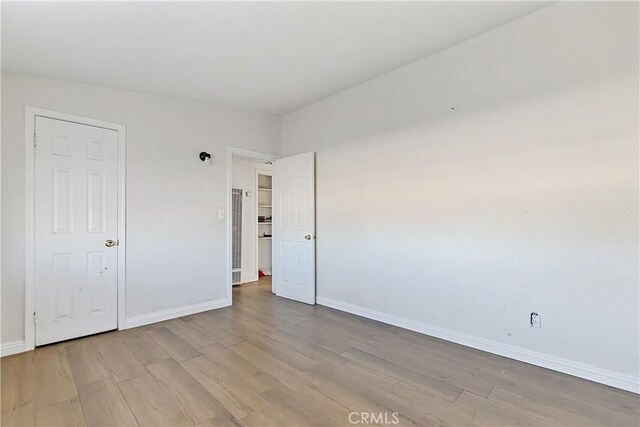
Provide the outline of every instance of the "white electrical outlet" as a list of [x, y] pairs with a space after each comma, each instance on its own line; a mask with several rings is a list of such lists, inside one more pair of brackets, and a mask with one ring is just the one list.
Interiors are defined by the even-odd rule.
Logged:
[[531, 327], [540, 328], [541, 326], [541, 318], [539, 314], [535, 312], [531, 312], [530, 317], [530, 325]]

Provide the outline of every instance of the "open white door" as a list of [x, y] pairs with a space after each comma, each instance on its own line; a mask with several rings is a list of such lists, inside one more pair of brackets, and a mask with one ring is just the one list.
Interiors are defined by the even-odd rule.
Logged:
[[35, 222], [36, 346], [110, 330], [117, 328], [117, 228], [118, 138], [117, 131], [49, 118], [36, 117], [37, 146], [35, 150]]
[[314, 153], [310, 152], [274, 161], [273, 171], [273, 278], [276, 295], [310, 304], [315, 304], [315, 184]]

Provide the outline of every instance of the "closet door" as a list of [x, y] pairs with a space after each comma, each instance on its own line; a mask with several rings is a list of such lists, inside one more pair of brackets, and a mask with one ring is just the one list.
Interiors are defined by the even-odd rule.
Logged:
[[111, 330], [117, 328], [117, 222], [118, 196], [117, 191], [118, 151], [116, 131], [49, 118], [36, 117], [37, 146], [35, 152], [35, 276], [36, 346]]

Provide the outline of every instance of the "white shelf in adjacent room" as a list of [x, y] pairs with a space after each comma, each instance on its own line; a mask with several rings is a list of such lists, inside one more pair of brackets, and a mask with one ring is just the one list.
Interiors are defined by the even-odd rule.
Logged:
[[273, 193], [272, 189], [273, 185], [271, 171], [263, 170], [256, 170], [257, 201], [256, 199], [258, 218], [265, 221], [258, 221], [257, 234], [257, 251], [258, 271], [268, 272], [272, 271], [272, 245], [273, 241], [271, 236], [264, 236], [270, 234], [273, 227], [272, 215], [273, 207]]

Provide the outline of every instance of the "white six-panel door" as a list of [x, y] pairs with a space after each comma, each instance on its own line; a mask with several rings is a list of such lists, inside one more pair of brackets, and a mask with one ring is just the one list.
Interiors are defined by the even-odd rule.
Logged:
[[276, 295], [311, 304], [315, 304], [315, 188], [314, 153], [310, 152], [274, 161], [273, 174], [273, 276]]
[[36, 117], [37, 146], [35, 150], [35, 275], [36, 346], [105, 331], [117, 328], [117, 198], [118, 148], [117, 131], [48, 118]]

